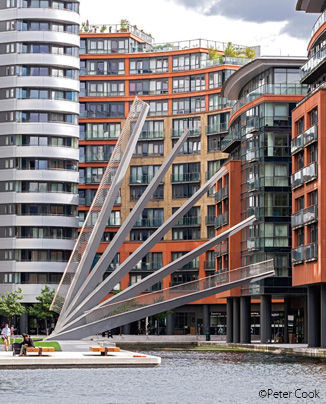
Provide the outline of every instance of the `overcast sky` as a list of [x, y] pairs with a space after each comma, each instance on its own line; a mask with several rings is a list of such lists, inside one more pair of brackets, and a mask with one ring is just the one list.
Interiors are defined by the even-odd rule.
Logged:
[[295, 11], [296, 0], [81, 0], [81, 21], [89, 20], [90, 24], [115, 24], [126, 18], [134, 25], [152, 35], [157, 43], [200, 38], [224, 42], [231, 42], [248, 46], [262, 45], [262, 55], [281, 55], [306, 56], [306, 50], [312, 27], [319, 15], [315, 14], [311, 15]]

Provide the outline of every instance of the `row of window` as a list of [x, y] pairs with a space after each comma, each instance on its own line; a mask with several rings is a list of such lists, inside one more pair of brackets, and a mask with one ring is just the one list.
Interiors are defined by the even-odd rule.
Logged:
[[48, 8], [64, 10], [73, 11], [79, 14], [79, 2], [60, 1], [56, 0], [1, 0], [0, 7], [1, 9], [6, 8], [12, 8], [16, 7], [21, 8]]
[[62, 250], [20, 250], [0, 250], [0, 261], [5, 261], [14, 260], [20, 262], [68, 262], [71, 252], [72, 251]]
[[8, 98], [23, 99], [35, 99], [69, 101], [78, 102], [78, 92], [74, 91], [64, 91], [42, 88], [12, 88], [8, 89], [0, 89], [0, 99]]
[[12, 237], [21, 238], [40, 238], [63, 239], [76, 239], [78, 235], [77, 229], [73, 229], [68, 227], [33, 227], [27, 226], [29, 227], [0, 227], [0, 238], [8, 238]]
[[77, 206], [71, 205], [42, 204], [0, 204], [0, 215], [11, 215], [34, 216], [71, 216], [75, 217], [78, 216]]
[[31, 66], [17, 65], [15, 66], [0, 66], [0, 76], [14, 76], [25, 77], [29, 76], [36, 77], [49, 77], [49, 76], [53, 77], [68, 78], [76, 80], [80, 79], [79, 78], [79, 71], [76, 69], [63, 68], [47, 66]]
[[0, 136], [0, 146], [40, 146], [44, 147], [48, 146], [53, 147], [65, 147], [77, 149], [78, 147], [78, 139], [69, 137], [48, 136], [40, 135], [42, 136], [24, 135], [8, 135], [4, 136]]
[[0, 181], [0, 192], [14, 192], [53, 193], [67, 193], [78, 194], [78, 185], [73, 183], [68, 183], [46, 182], [24, 181]]
[[69, 124], [78, 125], [78, 114], [70, 114], [47, 112], [39, 112], [17, 111], [13, 112], [12, 110], [7, 112], [0, 112], [0, 122], [8, 122], [31, 123], [37, 123], [39, 122], [44, 123], [48, 122], [59, 123], [65, 123]]
[[9, 43], [5, 44], [0, 44], [0, 54], [8, 53], [7, 54], [11, 53], [30, 54], [45, 54], [66, 55], [75, 57], [79, 57], [79, 48], [72, 46], [59, 46], [59, 45], [40, 43], [42, 44], [34, 43]]
[[79, 25], [75, 24], [61, 24], [47, 21], [37, 20], [39, 21], [23, 20], [12, 20], [10, 21], [2, 21], [0, 24], [0, 32], [3, 31], [45, 31], [62, 32], [71, 33], [77, 35], [79, 34]]

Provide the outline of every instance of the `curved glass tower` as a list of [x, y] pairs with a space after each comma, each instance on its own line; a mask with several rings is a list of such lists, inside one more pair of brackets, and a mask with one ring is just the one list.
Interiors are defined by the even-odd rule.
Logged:
[[0, 275], [0, 294], [21, 288], [24, 296], [23, 303], [33, 303], [45, 284], [54, 288], [58, 284], [77, 237], [78, 225], [77, 213], [78, 199], [78, 122], [79, 106], [78, 102], [79, 84], [79, 1], [29, 0], [0, 0]]

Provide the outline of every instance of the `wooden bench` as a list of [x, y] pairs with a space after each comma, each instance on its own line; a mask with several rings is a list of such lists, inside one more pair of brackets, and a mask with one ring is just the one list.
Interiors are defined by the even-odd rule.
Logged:
[[96, 346], [98, 347], [91, 347], [93, 346], [89, 347], [89, 350], [93, 352], [100, 352], [102, 356], [107, 356], [108, 354], [108, 352], [120, 352], [120, 348], [116, 347], [102, 347]]
[[31, 347], [27, 347], [27, 353], [37, 353], [39, 357], [43, 355], [43, 353], [51, 353], [55, 352], [55, 351], [54, 347], [34, 347], [36, 348]]

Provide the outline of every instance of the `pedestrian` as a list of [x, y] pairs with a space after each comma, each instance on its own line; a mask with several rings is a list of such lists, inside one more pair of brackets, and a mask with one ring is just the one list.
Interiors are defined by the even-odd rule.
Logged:
[[26, 356], [27, 354], [27, 349], [28, 347], [32, 347], [35, 348], [34, 344], [32, 340], [28, 334], [23, 334], [23, 340], [21, 344], [21, 348], [19, 356]]
[[3, 328], [1, 333], [2, 337], [5, 347], [5, 351], [8, 352], [8, 350], [10, 343], [10, 338], [11, 332], [7, 323], [4, 328]]
[[108, 330], [108, 338], [113, 338], [111, 330]]

